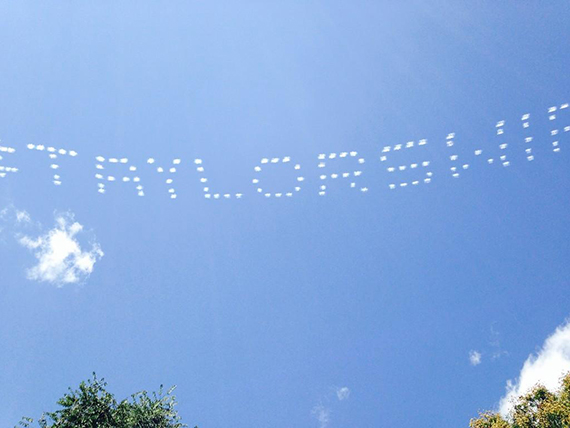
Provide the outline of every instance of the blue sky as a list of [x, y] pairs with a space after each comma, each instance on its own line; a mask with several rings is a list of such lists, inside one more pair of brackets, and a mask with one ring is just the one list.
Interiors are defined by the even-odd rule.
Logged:
[[567, 217], [570, 108], [568, 7], [567, 2], [372, 2], [134, 2], [46, 3], [0, 2], [0, 136], [5, 177], [0, 178], [0, 425], [12, 426], [24, 415], [37, 417], [67, 390], [96, 371], [119, 398], [142, 389], [175, 384], [184, 422], [202, 427], [467, 426], [480, 409], [499, 408], [509, 378], [515, 393], [537, 380], [550, 383], [570, 367], [570, 330], [567, 326], [569, 230]]

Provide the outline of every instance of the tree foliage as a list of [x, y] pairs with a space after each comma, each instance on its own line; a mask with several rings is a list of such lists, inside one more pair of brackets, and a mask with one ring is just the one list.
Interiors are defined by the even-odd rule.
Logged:
[[[93, 378], [81, 383], [76, 391], [71, 389], [57, 403], [61, 408], [53, 412], [45, 412], [37, 422], [40, 428], [182, 428], [188, 426], [180, 422], [180, 417], [175, 409], [176, 399], [172, 394], [174, 387], [163, 394], [162, 384], [158, 392], [149, 395], [145, 390], [134, 394], [129, 398], [118, 402], [113, 395], [106, 390], [107, 384], [103, 379], [98, 379], [93, 372]], [[20, 427], [29, 428], [34, 421], [30, 418], [22, 418], [19, 424]]]
[[479, 418], [470, 420], [470, 428], [570, 428], [570, 373], [562, 379], [560, 389], [555, 392], [548, 391], [544, 386], [538, 385], [526, 394], [518, 398], [513, 407], [507, 419], [496, 413], [492, 412], [486, 412], [481, 414]]

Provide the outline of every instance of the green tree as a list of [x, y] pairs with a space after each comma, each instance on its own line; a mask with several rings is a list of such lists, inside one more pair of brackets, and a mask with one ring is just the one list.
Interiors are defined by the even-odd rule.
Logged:
[[470, 428], [570, 428], [570, 373], [562, 379], [560, 389], [555, 392], [548, 391], [544, 386], [538, 385], [526, 394], [518, 398], [513, 407], [507, 419], [496, 413], [492, 412], [481, 413], [479, 418], [470, 420]]
[[[107, 384], [103, 379], [98, 379], [93, 372], [93, 378], [81, 383], [76, 391], [71, 389], [57, 403], [61, 408], [53, 412], [45, 412], [37, 422], [41, 428], [182, 428], [188, 426], [180, 422], [180, 417], [175, 409], [176, 399], [172, 394], [174, 387], [163, 394], [162, 384], [158, 392], [149, 395], [145, 390], [134, 394], [128, 399], [118, 402], [113, 395], [106, 390]], [[31, 427], [34, 421], [30, 418], [23, 418], [19, 423], [19, 427]]]

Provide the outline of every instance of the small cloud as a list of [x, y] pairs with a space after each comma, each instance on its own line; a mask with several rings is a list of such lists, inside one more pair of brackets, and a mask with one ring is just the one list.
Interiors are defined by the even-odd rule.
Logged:
[[29, 213], [24, 210], [20, 211], [16, 210], [16, 221], [19, 223], [30, 223], [31, 221], [31, 219]]
[[349, 398], [351, 390], [347, 387], [341, 387], [336, 390], [336, 394], [339, 401], [342, 401]]
[[508, 356], [509, 354], [508, 352], [502, 349], [500, 334], [494, 327], [494, 325], [491, 325], [491, 335], [490, 339], [489, 344], [494, 350], [491, 356], [491, 359], [494, 360], [498, 359], [504, 356]]
[[469, 353], [469, 359], [470, 363], [472, 366], [476, 366], [480, 364], [482, 359], [482, 355], [480, 352], [473, 350], [472, 349]]
[[537, 355], [530, 355], [525, 362], [521, 370], [518, 380], [514, 382], [511, 380], [507, 381], [506, 394], [501, 400], [499, 406], [499, 411], [503, 416], [507, 416], [512, 409], [513, 402], [518, 396], [523, 395], [539, 383], [550, 390], [556, 390], [559, 384], [560, 379], [566, 372], [570, 371], [570, 321], [558, 327], [552, 335], [547, 338]]
[[56, 216], [56, 224], [54, 228], [34, 239], [25, 235], [19, 237], [19, 243], [33, 252], [38, 264], [27, 270], [28, 279], [51, 283], [60, 286], [70, 283], [80, 283], [87, 279], [92, 272], [95, 264], [104, 254], [97, 242], [90, 243], [90, 248], [82, 247], [77, 237], [83, 232], [83, 227], [80, 223], [75, 222], [72, 213]]
[[[343, 401], [348, 399], [351, 392], [348, 387], [344, 386], [345, 387], [333, 387], [329, 388], [327, 394], [323, 397], [321, 399], [319, 404], [313, 407], [311, 415], [319, 421], [320, 428], [325, 428], [331, 423], [331, 407], [334, 407], [337, 400], [334, 399], [335, 394], [338, 401]], [[325, 406], [325, 404], [329, 404], [329, 406]]]
[[317, 405], [312, 409], [311, 414], [318, 420], [320, 428], [326, 428], [328, 425], [330, 421], [330, 409], [327, 408], [322, 405]]
[[503, 350], [498, 350], [500, 351], [496, 351], [491, 355], [492, 360], [495, 360], [500, 358], [504, 356], [508, 356], [509, 354], [508, 352]]
[[6, 244], [5, 239], [6, 235], [12, 235], [16, 230], [27, 229], [32, 225], [31, 217], [26, 210], [18, 210], [13, 204], [9, 204], [0, 210], [0, 242]]
[[16, 225], [23, 223], [31, 223], [31, 218], [28, 212], [24, 210], [20, 210], [16, 208], [13, 204], [9, 204], [3, 208], [0, 212], [0, 221], [5, 224]]

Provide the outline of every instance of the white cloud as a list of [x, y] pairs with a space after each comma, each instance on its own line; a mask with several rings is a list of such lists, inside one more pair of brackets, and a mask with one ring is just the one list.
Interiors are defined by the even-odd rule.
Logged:
[[83, 281], [92, 273], [95, 263], [104, 255], [98, 243], [92, 242], [89, 249], [82, 247], [77, 237], [83, 230], [81, 223], [75, 222], [72, 214], [57, 215], [55, 227], [35, 239], [25, 236], [19, 237], [19, 244], [33, 251], [37, 261], [36, 265], [27, 270], [27, 277], [32, 280], [47, 282], [62, 286], [69, 283], [78, 283]]
[[326, 428], [328, 425], [330, 421], [330, 409], [327, 408], [321, 405], [316, 405], [312, 410], [312, 415], [318, 420], [320, 428]]
[[9, 204], [0, 210], [0, 243], [6, 243], [5, 240], [6, 235], [11, 235], [16, 230], [21, 229], [25, 229], [32, 225], [31, 216], [24, 210], [18, 210], [13, 204]]
[[481, 363], [482, 355], [480, 352], [473, 350], [472, 349], [469, 353], [469, 360], [471, 365], [476, 366], [480, 364]]
[[[331, 420], [331, 408], [324, 405], [321, 400], [321, 403], [313, 407], [311, 411], [312, 416], [316, 419], [319, 423], [320, 428], [326, 428], [330, 424]], [[348, 387], [344, 386], [345, 387], [333, 387], [329, 389], [325, 397], [324, 396], [325, 403], [330, 403], [334, 408], [334, 403], [331, 403], [331, 398], [334, 397], [333, 392], [338, 400], [339, 401], [343, 401], [348, 399], [350, 395], [351, 391]], [[336, 403], [336, 400], [333, 401]]]
[[16, 208], [13, 204], [9, 204], [3, 208], [0, 212], [0, 221], [5, 224], [17, 225], [24, 223], [31, 223], [31, 218], [28, 212], [24, 210], [20, 210]]
[[537, 355], [530, 355], [525, 362], [519, 376], [518, 380], [513, 383], [510, 379], [507, 383], [507, 391], [505, 396], [501, 400], [499, 406], [499, 411], [503, 416], [507, 416], [512, 407], [512, 401], [527, 392], [538, 383], [550, 390], [557, 390], [561, 377], [570, 371], [570, 321], [558, 327], [554, 333], [547, 338], [542, 348]]
[[337, 397], [339, 401], [342, 401], [349, 398], [351, 390], [347, 387], [340, 387], [342, 388], [337, 388], [336, 393]]
[[501, 342], [500, 333], [495, 329], [493, 325], [491, 325], [491, 338], [489, 344], [494, 350], [491, 356], [491, 360], [496, 360], [504, 356], [508, 356], [509, 355], [507, 351], [503, 350], [501, 346]]
[[22, 223], [22, 222], [26, 223], [30, 223], [31, 221], [31, 219], [29, 213], [24, 210], [20, 211], [17, 210], [16, 213], [16, 220], [18, 223]]

